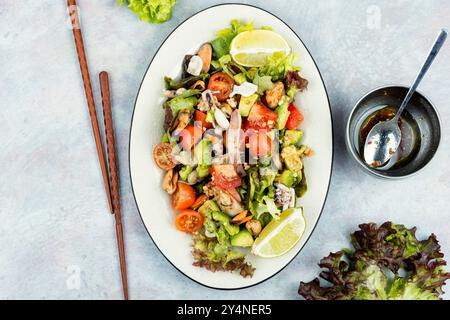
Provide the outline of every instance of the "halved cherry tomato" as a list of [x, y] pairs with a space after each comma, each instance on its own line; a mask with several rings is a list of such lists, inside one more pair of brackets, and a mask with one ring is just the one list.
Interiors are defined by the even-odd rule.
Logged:
[[208, 129], [213, 128], [213, 127], [212, 123], [206, 121], [207, 115], [207, 114], [198, 110], [196, 110], [195, 113], [195, 122], [201, 122], [202, 127]]
[[187, 209], [193, 205], [196, 199], [196, 196], [194, 188], [189, 185], [186, 184], [178, 181], [177, 185], [177, 189], [173, 195], [172, 196], [172, 207], [176, 210], [182, 210]]
[[249, 114], [248, 119], [247, 117], [248, 123], [248, 127], [256, 129], [270, 129], [274, 127], [278, 116], [276, 112], [270, 109], [260, 102], [256, 102], [252, 107]]
[[192, 205], [191, 208], [195, 210], [197, 209], [207, 201], [208, 197], [204, 194], [202, 194], [202, 195], [198, 197]]
[[218, 93], [214, 93], [214, 94], [220, 102], [226, 101], [230, 95], [233, 89], [234, 83], [234, 81], [227, 73], [223, 72], [219, 72], [214, 74], [210, 77], [208, 84], [208, 89], [212, 91]]
[[172, 156], [172, 148], [170, 144], [168, 143], [161, 143], [157, 145], [156, 145], [153, 151], [153, 156], [155, 161], [159, 168], [166, 170], [168, 170], [173, 169], [176, 165], [176, 163]]
[[214, 185], [222, 189], [226, 189], [235, 188], [240, 186], [242, 182], [240, 177], [237, 173], [233, 165], [229, 164], [225, 165], [215, 165], [211, 167], [211, 173], [213, 177]]
[[202, 128], [195, 126], [187, 126], [181, 131], [180, 136], [180, 142], [183, 148], [183, 149], [188, 150], [192, 149], [192, 148], [197, 142], [201, 140], [203, 131]]
[[250, 135], [248, 139], [249, 149], [250, 153], [253, 157], [260, 156], [264, 156], [270, 153], [272, 148], [272, 141], [265, 131], [261, 130], [259, 131], [254, 131]]
[[302, 114], [296, 107], [294, 104], [295, 103], [291, 103], [288, 108], [288, 110], [290, 113], [290, 114], [286, 123], [286, 128], [290, 130], [295, 129], [297, 128], [300, 123], [304, 120], [304, 118]]
[[175, 224], [177, 229], [183, 232], [190, 233], [200, 230], [203, 225], [204, 221], [204, 219], [203, 215], [193, 210], [185, 210], [176, 215]]

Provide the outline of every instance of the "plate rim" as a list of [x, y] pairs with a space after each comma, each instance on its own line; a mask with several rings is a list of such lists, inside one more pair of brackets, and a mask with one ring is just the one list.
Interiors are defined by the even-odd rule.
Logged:
[[[324, 79], [316, 62], [310, 51], [298, 34], [282, 19], [275, 14], [263, 8], [251, 4], [228, 2], [209, 6], [192, 14], [178, 24], [166, 37], [161, 43], [151, 59], [143, 76], [136, 95], [129, 129], [128, 152], [128, 167], [129, 175], [133, 197], [141, 221], [144, 226], [147, 233], [155, 246], [164, 258], [179, 272], [192, 281], [204, 287], [211, 289], [228, 291], [239, 290], [254, 287], [274, 277], [286, 268], [299, 255], [310, 239], [318, 225], [327, 201], [330, 189], [334, 163], [334, 123], [329, 96]], [[324, 200], [316, 222], [312, 230], [301, 249], [280, 269], [268, 277], [256, 283], [240, 287], [230, 288], [216, 287], [205, 284], [191, 277], [178, 268], [163, 252], [158, 246], [154, 240], [145, 223], [136, 198], [131, 170], [131, 141], [133, 125], [137, 102], [144, 80], [153, 61], [162, 47], [175, 31], [188, 20], [200, 13], [209, 9], [222, 6], [227, 6], [232, 5], [244, 6], [258, 9], [267, 13], [281, 21], [284, 25], [290, 29], [305, 48], [312, 60], [319, 74], [327, 99], [331, 122], [331, 161], [330, 172], [328, 180], [328, 184]]]

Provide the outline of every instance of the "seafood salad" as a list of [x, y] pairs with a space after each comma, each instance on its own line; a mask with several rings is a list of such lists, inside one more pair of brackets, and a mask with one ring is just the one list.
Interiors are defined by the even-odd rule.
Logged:
[[193, 265], [213, 271], [234, 271], [245, 277], [252, 276], [255, 270], [246, 259], [247, 254], [268, 258], [282, 255], [291, 249], [300, 239], [305, 225], [301, 207], [301, 198], [307, 189], [304, 167], [304, 159], [313, 155], [312, 149], [302, 143], [304, 133], [300, 128], [304, 117], [293, 101], [301, 98], [301, 92], [307, 89], [308, 81], [302, 77], [300, 68], [296, 65], [297, 57], [283, 37], [267, 27], [257, 28], [252, 24], [233, 20], [228, 28], [218, 31], [215, 39], [201, 45], [197, 52], [187, 53], [181, 64], [182, 73], [180, 79], [164, 78], [165, 86], [163, 107], [165, 115], [161, 142], [154, 147], [153, 156], [156, 163], [164, 172], [162, 188], [169, 194], [174, 212], [174, 227], [192, 236]]

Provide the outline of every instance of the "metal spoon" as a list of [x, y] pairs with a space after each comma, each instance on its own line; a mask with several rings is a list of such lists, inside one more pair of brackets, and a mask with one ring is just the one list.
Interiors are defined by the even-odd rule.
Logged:
[[409, 90], [406, 96], [396, 114], [391, 120], [381, 122], [374, 126], [369, 133], [366, 139], [364, 149], [364, 158], [366, 163], [370, 166], [376, 168], [385, 169], [387, 163], [397, 151], [398, 148], [401, 141], [401, 131], [398, 124], [398, 121], [402, 113], [408, 104], [411, 98], [446, 40], [448, 32], [444, 29], [442, 29], [435, 42], [423, 66], [419, 72], [412, 86]]

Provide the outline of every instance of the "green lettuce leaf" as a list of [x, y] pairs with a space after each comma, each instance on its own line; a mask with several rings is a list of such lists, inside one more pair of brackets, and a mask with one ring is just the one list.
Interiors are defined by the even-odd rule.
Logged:
[[232, 20], [230, 23], [231, 27], [220, 30], [215, 34], [217, 38], [210, 42], [213, 48], [214, 57], [218, 59], [230, 53], [230, 46], [233, 39], [236, 35], [242, 32], [246, 31], [250, 31], [254, 29], [253, 23], [246, 24], [241, 22], [237, 20]]
[[261, 76], [258, 74], [256, 74], [253, 79], [253, 83], [258, 86], [258, 91], [257, 89], [258, 94], [262, 95], [265, 91], [273, 89], [273, 84], [271, 76]]
[[259, 70], [259, 76], [270, 76], [273, 82], [280, 80], [285, 79], [289, 71], [299, 70], [299, 67], [295, 66], [295, 63], [297, 59], [297, 55], [292, 52], [286, 55], [285, 53], [279, 52], [275, 52], [273, 55], [268, 57], [266, 63]]
[[118, 5], [125, 5], [132, 11], [139, 16], [139, 19], [145, 21], [152, 23], [161, 23], [166, 21], [170, 19], [176, 0], [119, 0]]
[[[215, 238], [207, 238], [203, 233], [198, 233], [193, 236], [193, 249], [192, 253], [194, 258], [194, 266], [205, 268], [212, 271], [239, 271], [240, 275], [244, 277], [251, 277], [253, 274], [255, 269], [251, 265], [245, 261], [245, 254], [231, 249], [230, 245], [221, 243]], [[226, 232], [225, 230], [220, 232]]]
[[431, 235], [428, 239], [420, 241], [415, 236], [416, 228], [408, 229], [402, 225], [394, 225], [390, 221], [378, 226], [373, 223], [359, 225], [360, 229], [351, 235], [354, 251], [344, 250], [331, 254], [320, 261], [319, 266], [325, 270], [320, 273], [321, 278], [329, 284], [322, 287], [319, 277], [308, 283], [301, 282], [298, 293], [309, 300], [438, 300], [443, 293], [442, 287], [450, 276], [443, 268], [446, 263], [435, 235]]
[[187, 110], [191, 112], [191, 114], [194, 110], [194, 106], [197, 105], [198, 99], [194, 96], [184, 98], [180, 96], [172, 99], [166, 102], [167, 104], [171, 109], [174, 116], [175, 117], [177, 116], [179, 112], [183, 110]]

